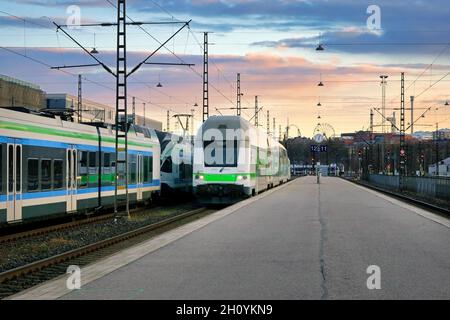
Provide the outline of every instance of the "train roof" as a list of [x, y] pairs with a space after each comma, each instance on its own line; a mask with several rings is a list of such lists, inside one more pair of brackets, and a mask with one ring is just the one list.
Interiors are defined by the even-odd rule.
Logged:
[[202, 126], [203, 130], [220, 128], [222, 126], [226, 126], [226, 129], [238, 129], [249, 130], [254, 127], [248, 121], [243, 118], [239, 116], [210, 116]]
[[[199, 132], [204, 132], [209, 129], [223, 129], [225, 130], [230, 129], [235, 130], [240, 129], [248, 133], [251, 139], [253, 139], [259, 143], [265, 141], [272, 145], [278, 145], [281, 149], [285, 149], [283, 145], [276, 139], [273, 136], [269, 135], [263, 130], [254, 126], [247, 120], [240, 116], [230, 116], [212, 116], [207, 119], [203, 124]], [[202, 139], [198, 136], [197, 134], [197, 139]]]
[[[67, 131], [97, 134], [97, 130], [99, 130], [103, 136], [113, 135], [115, 132], [111, 126], [105, 127], [85, 124], [81, 124], [69, 121], [62, 120], [59, 116], [49, 117], [31, 113], [26, 113], [5, 108], [0, 108], [0, 120], [8, 122], [15, 122], [23, 124], [25, 126], [32, 126], [37, 128], [41, 127], [60, 128]], [[152, 140], [148, 142], [158, 145], [160, 144], [156, 136], [151, 134], [146, 130], [140, 130], [136, 127], [132, 126], [129, 132], [129, 138], [138, 140], [145, 139]]]

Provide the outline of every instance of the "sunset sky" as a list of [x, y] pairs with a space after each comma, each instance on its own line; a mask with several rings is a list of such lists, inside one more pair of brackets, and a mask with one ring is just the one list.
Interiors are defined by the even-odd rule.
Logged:
[[[402, 0], [391, 1], [309, 0], [175, 0], [171, 1], [127, 0], [127, 13], [134, 21], [184, 21], [192, 19], [190, 31], [184, 30], [153, 58], [153, 62], [179, 62], [177, 56], [185, 62], [197, 64], [194, 68], [145, 66], [129, 79], [129, 95], [137, 97], [138, 111], [142, 113], [142, 102], [152, 103], [147, 109], [151, 117], [165, 123], [166, 111], [189, 113], [195, 103], [202, 104], [202, 53], [203, 31], [210, 31], [210, 102], [211, 114], [217, 114], [216, 109], [230, 109], [236, 105], [236, 73], [241, 72], [241, 87], [244, 94], [243, 107], [253, 108], [255, 94], [264, 108], [260, 118], [265, 129], [267, 109], [277, 122], [285, 127], [288, 120], [299, 127], [303, 136], [312, 136], [319, 112], [323, 121], [333, 126], [337, 134], [369, 128], [369, 109], [381, 106], [380, 74], [388, 74], [387, 99], [388, 108], [398, 108], [400, 103], [400, 73], [405, 71], [408, 103], [411, 95], [417, 95], [417, 117], [428, 107], [436, 108], [417, 124], [416, 130], [433, 130], [436, 122], [442, 127], [450, 127], [450, 107], [444, 108], [445, 101], [450, 101], [450, 47], [450, 7], [447, 0], [420, 1]], [[116, 19], [115, 8], [106, 0], [24, 0], [8, 1], [0, 0], [0, 73], [40, 85], [42, 89], [50, 93], [68, 93], [77, 95], [77, 74], [82, 73], [86, 79], [84, 86], [84, 98], [107, 104], [114, 105], [114, 78], [99, 67], [66, 70], [72, 74], [51, 70], [48, 66], [79, 64], [95, 62], [53, 26], [51, 22], [65, 23], [68, 16], [67, 9], [71, 4], [81, 7], [81, 23], [112, 22]], [[158, 46], [154, 38], [164, 42], [179, 27], [172, 25], [143, 27], [148, 33], [136, 27], [128, 27], [129, 69], [136, 65]], [[115, 29], [111, 27], [88, 27], [68, 32], [88, 48], [94, 47], [94, 33], [99, 54], [98, 58], [113, 67], [115, 54]], [[374, 4], [381, 8], [381, 30], [374, 31], [367, 28], [368, 6]], [[201, 107], [196, 108], [196, 123], [200, 125]], [[247, 120], [253, 116], [253, 109], [243, 111]], [[324, 44], [325, 51], [314, 50], [319, 42]], [[235, 110], [222, 110], [222, 114], [235, 114]], [[317, 87], [322, 75], [323, 87]], [[160, 80], [164, 88], [155, 88]], [[375, 122], [380, 124], [381, 118], [376, 115]], [[316, 107], [320, 100], [322, 107]]]

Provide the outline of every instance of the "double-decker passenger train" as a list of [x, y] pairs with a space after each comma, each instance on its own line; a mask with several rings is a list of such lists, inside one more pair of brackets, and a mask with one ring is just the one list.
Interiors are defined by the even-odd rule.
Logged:
[[243, 118], [236, 116], [213, 116], [208, 119], [199, 130], [194, 143], [194, 178], [193, 185], [194, 193], [200, 202], [207, 204], [230, 204], [249, 197], [288, 181], [290, 177], [290, 162], [288, 158], [286, 149], [277, 141], [258, 128], [256, 128]]
[[[36, 218], [112, 206], [114, 201], [115, 183], [115, 132], [111, 126], [104, 128], [64, 121], [59, 116], [47, 117], [0, 108], [0, 222], [16, 222]], [[150, 201], [154, 195], [160, 193], [160, 147], [158, 139], [151, 130], [144, 128], [137, 130], [132, 126], [128, 135], [129, 192], [131, 203]], [[119, 195], [124, 194], [126, 190], [119, 190]]]

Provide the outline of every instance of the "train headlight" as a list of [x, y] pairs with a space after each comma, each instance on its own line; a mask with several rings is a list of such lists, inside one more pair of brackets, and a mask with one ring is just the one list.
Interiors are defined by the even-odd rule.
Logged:
[[240, 181], [244, 179], [244, 176], [240, 175], [238, 177], [237, 175], [237, 180]]
[[248, 176], [244, 176], [243, 179], [246, 180], [248, 179]]
[[202, 180], [203, 181], [204, 180], [204, 176], [202, 175], [196, 175], [195, 178], [197, 180]]

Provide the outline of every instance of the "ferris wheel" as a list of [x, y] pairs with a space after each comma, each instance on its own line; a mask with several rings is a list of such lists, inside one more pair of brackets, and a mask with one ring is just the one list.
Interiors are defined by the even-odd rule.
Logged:
[[297, 129], [297, 137], [301, 137], [301, 132], [300, 128], [296, 125], [294, 124], [290, 124], [286, 129], [286, 137], [289, 138], [289, 136], [290, 128], [293, 127]]
[[330, 139], [335, 137], [335, 131], [333, 127], [330, 124], [326, 123], [318, 123], [314, 130], [313, 136], [320, 134], [324, 136], [326, 139]]

